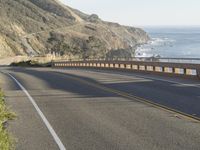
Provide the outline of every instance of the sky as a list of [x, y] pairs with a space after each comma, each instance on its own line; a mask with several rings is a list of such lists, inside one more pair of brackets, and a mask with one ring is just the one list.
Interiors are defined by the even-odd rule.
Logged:
[[80, 10], [88, 14], [97, 14], [102, 19], [108, 21], [117, 22], [121, 24], [135, 26], [141, 26], [139, 27], [148, 26], [200, 26], [200, 0], [60, 0], [64, 3], [72, 7]]

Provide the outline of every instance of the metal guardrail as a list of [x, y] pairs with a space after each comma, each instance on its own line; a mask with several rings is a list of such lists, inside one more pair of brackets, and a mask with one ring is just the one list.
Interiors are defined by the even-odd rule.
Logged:
[[[144, 58], [138, 57], [140, 58], [132, 58], [132, 60], [123, 59], [109, 60], [102, 59], [92, 60], [67, 60], [69, 61], [63, 60], [55, 62], [52, 62], [52, 66], [55, 67], [80, 67], [99, 68], [122, 69], [138, 71], [143, 72], [148, 72], [164, 74], [177, 75], [192, 77], [196, 77], [200, 78], [200, 63], [192, 63], [191, 60], [200, 62], [199, 58], [191, 59], [193, 58], [157, 58]], [[190, 61], [190, 63], [183, 63], [183, 59], [184, 60]], [[176, 60], [176, 62], [172, 62], [171, 60]], [[177, 62], [177, 60], [181, 61], [182, 62]]]
[[139, 61], [156, 62], [161, 62], [178, 63], [185, 63], [196, 64], [200, 64], [200, 58], [177, 58], [161, 57], [162, 58], [158, 57], [125, 57], [127, 58], [122, 57], [118, 57], [116, 58], [106, 58], [90, 59], [71, 59], [59, 60], [62, 61]]

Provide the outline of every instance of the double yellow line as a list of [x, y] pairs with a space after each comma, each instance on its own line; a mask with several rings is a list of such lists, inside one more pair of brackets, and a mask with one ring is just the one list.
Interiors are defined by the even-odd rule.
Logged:
[[77, 81], [86, 85], [87, 85], [103, 90], [103, 91], [113, 93], [125, 98], [132, 100], [155, 107], [166, 111], [171, 113], [175, 113], [178, 114], [184, 118], [200, 123], [200, 118], [196, 117], [191, 115], [172, 108], [170, 108], [166, 106], [156, 103], [155, 103], [150, 100], [146, 99], [136, 96], [129, 94], [128, 93], [117, 90], [110, 88], [104, 86], [99, 84], [90, 82], [70, 75], [58, 72], [54, 72], [57, 73], [62, 74], [70, 79]]

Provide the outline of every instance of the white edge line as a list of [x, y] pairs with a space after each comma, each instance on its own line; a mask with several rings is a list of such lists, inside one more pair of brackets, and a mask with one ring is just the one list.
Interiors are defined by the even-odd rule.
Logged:
[[34, 107], [44, 123], [48, 129], [54, 139], [58, 146], [60, 150], [66, 150], [65, 146], [63, 144], [58, 136], [51, 125], [50, 124], [49, 122], [43, 113], [40, 109], [35, 101], [28, 92], [16, 78], [11, 75], [12, 74], [7, 73], [19, 86], [22, 90], [27, 96]]

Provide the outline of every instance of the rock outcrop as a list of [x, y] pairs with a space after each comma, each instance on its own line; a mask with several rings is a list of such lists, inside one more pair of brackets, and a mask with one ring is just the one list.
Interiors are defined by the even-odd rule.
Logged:
[[78, 10], [69, 7], [56, 0], [0, 0], [0, 58], [19, 55], [38, 55], [43, 56], [50, 53], [54, 53], [71, 58], [94, 58], [126, 56], [130, 56], [134, 55], [134, 51], [137, 45], [145, 43], [150, 39], [146, 32], [138, 28], [123, 26], [116, 23], [106, 22], [100, 19], [97, 14], [88, 15], [83, 13]]

